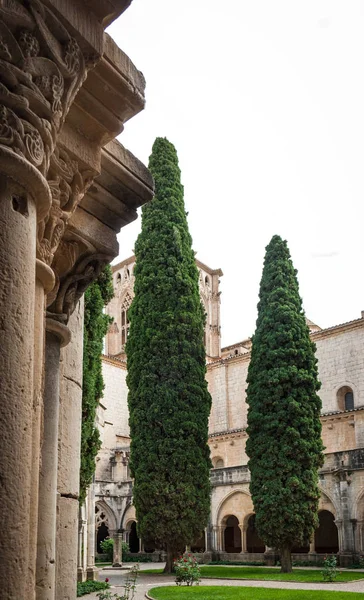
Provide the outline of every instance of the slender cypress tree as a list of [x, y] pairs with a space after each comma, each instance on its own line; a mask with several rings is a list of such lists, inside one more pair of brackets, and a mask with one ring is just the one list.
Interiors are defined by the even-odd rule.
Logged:
[[113, 296], [112, 276], [109, 264], [100, 275], [97, 280], [93, 282], [85, 292], [84, 329], [83, 374], [82, 412], [81, 445], [80, 492], [80, 503], [84, 502], [86, 496], [87, 488], [91, 482], [95, 469], [95, 460], [97, 453], [101, 446], [99, 432], [95, 425], [96, 411], [99, 401], [103, 394], [104, 384], [102, 374], [102, 366], [101, 359], [103, 340], [111, 320], [109, 316], [103, 314], [103, 309]]
[[320, 416], [321, 402], [317, 392], [319, 387], [315, 346], [310, 339], [298, 287], [298, 283], [287, 245], [279, 236], [274, 236], [267, 247], [261, 284], [257, 323], [253, 341], [247, 381], [248, 423], [248, 439], [246, 448], [251, 476], [250, 486], [256, 515], [256, 524], [259, 535], [267, 545], [280, 549], [282, 572], [291, 572], [291, 550], [294, 545], [302, 545], [308, 542], [317, 524], [318, 494], [318, 469], [323, 463]]
[[173, 558], [200, 535], [207, 523], [210, 506], [210, 489], [209, 472], [211, 465], [207, 443], [208, 435], [208, 419], [211, 401], [205, 378], [206, 366], [203, 339], [205, 317], [199, 294], [198, 274], [187, 223], [177, 155], [174, 147], [166, 138], [156, 138], [148, 165], [155, 180], [155, 198], [142, 209], [142, 229], [135, 246], [136, 263], [135, 270], [134, 300], [129, 311], [130, 331], [126, 347], [128, 375], [131, 448], [130, 467], [134, 478], [133, 497], [138, 524], [138, 532], [144, 542], [167, 550], [166, 571], [171, 573]]

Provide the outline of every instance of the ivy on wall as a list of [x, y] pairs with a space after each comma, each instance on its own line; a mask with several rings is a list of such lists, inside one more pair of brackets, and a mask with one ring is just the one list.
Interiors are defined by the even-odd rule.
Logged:
[[112, 320], [109, 316], [103, 313], [104, 306], [109, 303], [113, 296], [112, 274], [111, 267], [107, 265], [96, 281], [88, 287], [85, 293], [84, 324], [83, 376], [82, 413], [81, 444], [80, 491], [80, 504], [84, 502], [87, 490], [95, 471], [95, 459], [101, 445], [98, 429], [95, 425], [96, 409], [103, 394], [104, 384], [102, 374], [102, 366], [101, 359], [104, 337]]

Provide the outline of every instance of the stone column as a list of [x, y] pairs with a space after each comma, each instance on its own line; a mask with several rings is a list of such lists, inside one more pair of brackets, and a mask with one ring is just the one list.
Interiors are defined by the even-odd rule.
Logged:
[[[82, 404], [83, 308], [84, 304], [83, 297], [78, 303], [68, 322], [68, 327], [71, 334], [71, 342], [61, 350], [60, 381], [60, 403], [57, 489], [58, 493], [58, 511], [56, 560], [57, 564], [56, 573], [57, 584], [56, 595], [56, 600], [65, 600], [76, 596], [77, 549], [78, 541], [79, 493], [80, 452], [81, 434]], [[82, 549], [82, 530], [81, 532], [81, 551]]]
[[45, 339], [45, 296], [53, 289], [55, 280], [54, 274], [51, 268], [41, 260], [37, 259], [36, 264], [35, 307], [34, 313], [35, 317], [34, 324], [34, 379], [32, 433], [32, 453], [31, 492], [30, 515], [29, 523], [30, 527], [29, 540], [29, 562], [28, 585], [28, 599], [35, 598], [35, 590], [37, 547], [38, 513], [39, 474], [40, 462], [41, 430], [43, 403], [43, 374]]
[[242, 553], [246, 553], [247, 551], [247, 542], [246, 538], [247, 530], [247, 526], [244, 526], [244, 524], [239, 525], [239, 527], [241, 531], [241, 545], [242, 549], [241, 551]]
[[[1, 507], [0, 530], [0, 578], [3, 597], [9, 600], [26, 598], [29, 561], [29, 524], [31, 489], [33, 388], [34, 362], [34, 314], [35, 292], [36, 224], [41, 212], [43, 216], [50, 197], [46, 181], [26, 160], [15, 156], [11, 149], [0, 146], [0, 221], [1, 225], [0, 244], [0, 383], [1, 400], [0, 423], [1, 488], [0, 497]], [[24, 181], [24, 189], [16, 183], [12, 176], [18, 181]]]
[[114, 546], [113, 551], [113, 567], [121, 567], [122, 565], [122, 533], [119, 531], [115, 532], [113, 532]]
[[310, 540], [309, 550], [309, 554], [316, 554], [315, 547], [315, 538], [314, 533]]
[[36, 593], [37, 600], [54, 600], [55, 594], [56, 547], [57, 482], [58, 452], [59, 408], [59, 383], [60, 349], [70, 341], [70, 332], [65, 324], [53, 318], [47, 318], [46, 323], [45, 379], [44, 392], [44, 429], [43, 444], [41, 452], [41, 465], [39, 483], [38, 541], [37, 546]]
[[98, 576], [98, 571], [95, 567], [95, 553], [96, 539], [95, 516], [95, 495], [94, 484], [92, 483], [88, 489], [87, 500], [87, 570], [87, 579], [95, 580]]

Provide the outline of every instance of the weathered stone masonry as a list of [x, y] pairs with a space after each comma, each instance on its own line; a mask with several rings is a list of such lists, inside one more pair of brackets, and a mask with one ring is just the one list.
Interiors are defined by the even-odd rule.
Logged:
[[2, 409], [0, 415], [0, 453], [2, 458], [0, 484], [2, 508], [0, 546], [1, 597], [16, 600], [37, 598], [46, 600], [75, 597], [75, 579], [77, 560], [78, 480], [82, 353], [82, 294], [101, 270], [118, 252], [116, 236], [121, 227], [136, 218], [136, 208], [152, 198], [152, 181], [147, 169], [113, 138], [122, 131], [123, 123], [144, 108], [144, 77], [103, 30], [128, 7], [130, 0], [104, 0], [69, 2], [65, 0], [0, 0], [0, 372]]

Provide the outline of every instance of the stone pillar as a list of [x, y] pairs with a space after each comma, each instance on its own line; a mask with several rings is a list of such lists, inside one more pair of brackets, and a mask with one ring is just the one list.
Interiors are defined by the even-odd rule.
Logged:
[[45, 339], [45, 296], [53, 289], [55, 280], [54, 274], [51, 268], [41, 260], [37, 259], [36, 264], [35, 307], [34, 313], [35, 317], [34, 324], [34, 379], [32, 433], [32, 452], [31, 497], [29, 525], [30, 525], [29, 542], [29, 562], [28, 585], [28, 599], [35, 598], [35, 590], [37, 547], [38, 513], [39, 474], [40, 464], [41, 430], [43, 403], [43, 374]]
[[239, 525], [239, 527], [241, 531], [241, 545], [242, 549], [241, 551], [242, 553], [246, 553], [247, 551], [247, 542], [246, 538], [247, 530], [247, 526], [244, 526], [244, 524]]
[[113, 567], [121, 567], [122, 565], [122, 533], [119, 531], [115, 532], [113, 532], [114, 546], [113, 551]]
[[[0, 530], [0, 578], [3, 597], [9, 600], [26, 598], [29, 561], [29, 519], [31, 504], [32, 427], [33, 401], [35, 271], [36, 251], [36, 225], [43, 202], [43, 207], [50, 198], [47, 184], [40, 174], [23, 158], [14, 156], [11, 150], [0, 145], [0, 221], [1, 225], [0, 244], [0, 383], [1, 400], [0, 423], [1, 488], [0, 497], [1, 507]], [[12, 179], [13, 174], [17, 182], [24, 180], [24, 189]]]
[[315, 538], [314, 533], [310, 540], [309, 550], [309, 554], [316, 554], [315, 547]]
[[88, 490], [87, 497], [87, 570], [86, 568], [87, 575], [87, 579], [94, 580], [98, 578], [98, 571], [95, 567], [95, 553], [96, 539], [95, 516], [95, 493], [94, 486], [95, 485], [91, 484]]
[[[78, 563], [77, 559], [79, 503], [79, 479], [82, 407], [83, 335], [83, 310], [84, 302], [82, 297], [68, 321], [68, 327], [71, 334], [71, 342], [61, 350], [60, 381], [60, 403], [57, 489], [58, 493], [58, 507], [56, 567], [57, 579], [56, 600], [65, 600], [76, 596], [76, 575]], [[81, 551], [82, 549], [82, 530], [81, 532]]]
[[[81, 508], [79, 512], [78, 535], [78, 549], [77, 572], [77, 582], [84, 582], [85, 578], [86, 569], [84, 567], [84, 555], [87, 549], [84, 543], [84, 532], [87, 525], [87, 521], [82, 518], [82, 511]], [[57, 574], [59, 571], [57, 568]], [[57, 561], [57, 567], [58, 565], [58, 560]], [[58, 554], [56, 558], [58, 559]]]
[[57, 484], [58, 452], [59, 408], [59, 381], [60, 353], [61, 345], [66, 345], [70, 340], [70, 333], [68, 328], [61, 322], [53, 318], [47, 318], [46, 323], [45, 379], [44, 392], [44, 428], [43, 443], [41, 453], [41, 465], [39, 483], [39, 502], [36, 582], [36, 600], [53, 600], [55, 596], [56, 547]]

